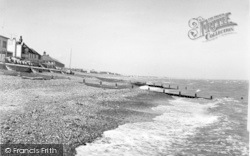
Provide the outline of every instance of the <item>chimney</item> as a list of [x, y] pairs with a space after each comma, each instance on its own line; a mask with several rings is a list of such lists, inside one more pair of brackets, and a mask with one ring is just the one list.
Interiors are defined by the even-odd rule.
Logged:
[[22, 36], [20, 36], [19, 41], [21, 44], [23, 41]]
[[43, 55], [47, 55], [46, 54], [45, 50]]

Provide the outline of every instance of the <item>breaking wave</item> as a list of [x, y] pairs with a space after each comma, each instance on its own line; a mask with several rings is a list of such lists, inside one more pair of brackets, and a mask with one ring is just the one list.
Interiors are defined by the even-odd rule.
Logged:
[[206, 109], [213, 106], [216, 104], [211, 103], [207, 105], [193, 102], [186, 101], [181, 98], [177, 98], [168, 102], [172, 105], [160, 105], [156, 107], [152, 108], [152, 111], [160, 112], [162, 115], [155, 117], [152, 122], [131, 123], [119, 126], [118, 128], [104, 132], [103, 136], [92, 143], [90, 143], [85, 146], [80, 146], [76, 148], [77, 156], [83, 156], [87, 155], [94, 156], [106, 155], [110, 156], [125, 155], [146, 155], [150, 156], [155, 155], [167, 155], [176, 153], [178, 148], [176, 146], [183, 144], [189, 136], [194, 135], [197, 127], [201, 127], [214, 122], [217, 121], [217, 116], [213, 116], [207, 113]]

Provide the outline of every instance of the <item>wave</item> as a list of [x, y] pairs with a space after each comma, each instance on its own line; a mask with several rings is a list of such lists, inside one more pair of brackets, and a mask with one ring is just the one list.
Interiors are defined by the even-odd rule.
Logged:
[[[110, 156], [125, 155], [163, 155], [174, 154], [178, 149], [175, 144], [179, 144], [181, 150], [181, 144], [185, 143], [186, 139], [191, 135], [195, 135], [195, 128], [203, 126], [214, 122], [217, 120], [217, 116], [212, 116], [205, 112], [208, 106], [197, 103], [187, 101], [181, 98], [177, 98], [169, 101], [171, 106], [162, 105], [152, 108], [153, 111], [161, 112], [163, 114], [154, 118], [152, 122], [131, 123], [119, 126], [117, 129], [111, 130], [104, 132], [103, 137], [95, 141], [84, 146], [79, 146], [76, 150], [78, 156], [92, 155], [93, 156], [106, 155]], [[173, 148], [173, 144], [176, 146]]]
[[[145, 90], [146, 90], [150, 89], [151, 91], [162, 92], [163, 92], [163, 89], [158, 87], [150, 87], [147, 85], [146, 85], [139, 87], [140, 89]], [[168, 90], [166, 90], [164, 91], [168, 92]]]

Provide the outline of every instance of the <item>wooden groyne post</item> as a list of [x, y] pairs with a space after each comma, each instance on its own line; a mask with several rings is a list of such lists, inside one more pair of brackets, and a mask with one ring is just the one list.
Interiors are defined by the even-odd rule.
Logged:
[[100, 85], [102, 86], [102, 81], [100, 81]]
[[85, 79], [83, 79], [83, 83], [85, 83]]

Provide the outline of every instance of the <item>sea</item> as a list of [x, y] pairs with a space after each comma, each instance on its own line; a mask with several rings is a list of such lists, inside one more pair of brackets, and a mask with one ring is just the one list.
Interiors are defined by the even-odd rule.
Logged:
[[[102, 136], [91, 143], [76, 148], [77, 156], [249, 156], [249, 132], [247, 129], [248, 107], [248, 93], [249, 85], [248, 81], [240, 80], [197, 80], [169, 79], [150, 79], [149, 83], [160, 84], [174, 88], [178, 88], [178, 90], [166, 90], [172, 93], [176, 91], [186, 95], [196, 95], [202, 98], [189, 99], [191, 98], [174, 97], [167, 102], [152, 108], [152, 110], [160, 114], [151, 121], [147, 122], [130, 123], [122, 125], [115, 129], [104, 132]], [[147, 89], [147, 85], [140, 88]], [[152, 88], [150, 91], [157, 91]]]

